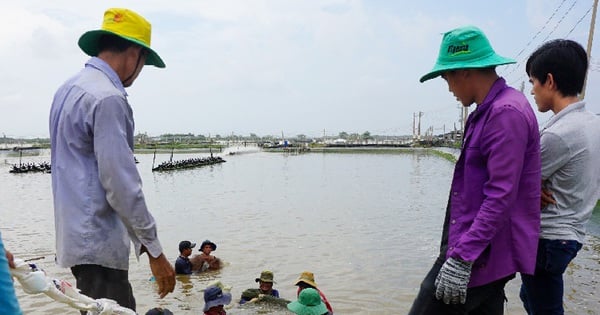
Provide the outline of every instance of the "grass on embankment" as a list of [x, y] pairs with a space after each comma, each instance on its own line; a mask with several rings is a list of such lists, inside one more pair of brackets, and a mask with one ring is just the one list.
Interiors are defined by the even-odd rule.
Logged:
[[453, 154], [432, 148], [408, 147], [331, 147], [313, 146], [310, 150], [311, 153], [349, 153], [386, 154], [411, 153], [414, 152], [422, 152], [440, 157], [454, 163], [458, 160]]

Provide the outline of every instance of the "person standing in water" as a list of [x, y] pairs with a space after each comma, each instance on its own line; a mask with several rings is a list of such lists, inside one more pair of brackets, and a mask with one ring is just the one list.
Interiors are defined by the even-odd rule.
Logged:
[[188, 275], [192, 273], [192, 264], [189, 258], [192, 252], [192, 250], [196, 245], [196, 244], [186, 240], [179, 243], [179, 250], [180, 254], [176, 260], [175, 265], [175, 270], [176, 274], [181, 274]]
[[302, 291], [308, 288], [315, 289], [319, 294], [325, 306], [328, 311], [329, 315], [333, 315], [333, 309], [330, 303], [323, 292], [318, 288], [315, 280], [314, 273], [307, 271], [303, 271], [300, 275], [296, 281], [295, 280], [295, 285], [298, 286], [297, 295], [299, 297]]
[[194, 256], [190, 259], [193, 267], [193, 272], [203, 272], [209, 270], [215, 270], [220, 269], [222, 265], [221, 260], [217, 257], [210, 254], [217, 249], [217, 245], [209, 240], [205, 240], [201, 245], [199, 249], [201, 253]]
[[275, 283], [274, 279], [274, 275], [272, 271], [268, 270], [261, 271], [260, 277], [255, 279], [255, 282], [259, 283], [259, 287], [257, 291], [258, 296], [250, 298], [243, 294], [252, 289], [249, 289], [243, 292], [239, 303], [244, 304], [247, 302], [252, 302], [258, 300], [261, 295], [265, 295], [272, 296], [279, 299], [279, 291], [273, 288], [274, 283]]

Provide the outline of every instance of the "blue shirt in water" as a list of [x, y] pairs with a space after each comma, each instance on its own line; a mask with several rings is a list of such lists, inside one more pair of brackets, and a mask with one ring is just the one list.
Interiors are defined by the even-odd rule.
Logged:
[[0, 309], [2, 312], [2, 314], [13, 315], [22, 315], [16, 296], [12, 279], [9, 269], [9, 267], [3, 243], [0, 234]]
[[177, 257], [175, 264], [175, 270], [176, 274], [184, 274], [188, 275], [192, 273], [192, 265], [190, 261], [187, 257], [179, 256]]

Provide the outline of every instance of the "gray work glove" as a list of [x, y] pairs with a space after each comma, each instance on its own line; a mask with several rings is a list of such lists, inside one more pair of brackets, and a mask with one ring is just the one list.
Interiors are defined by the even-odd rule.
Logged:
[[459, 302], [462, 304], [466, 303], [467, 287], [471, 275], [472, 263], [453, 258], [449, 258], [442, 266], [436, 278], [435, 283], [436, 290], [435, 295], [438, 300], [443, 299], [444, 304], [458, 304]]

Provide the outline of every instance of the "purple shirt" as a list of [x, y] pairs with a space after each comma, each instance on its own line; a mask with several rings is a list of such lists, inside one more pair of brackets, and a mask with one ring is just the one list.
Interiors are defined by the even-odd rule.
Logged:
[[523, 94], [507, 86], [504, 79], [500, 78], [494, 83], [485, 99], [469, 117], [467, 121], [464, 141], [460, 156], [456, 164], [451, 188], [450, 203], [450, 215], [448, 225], [448, 244], [447, 256], [474, 262], [469, 287], [480, 286], [519, 272], [530, 274], [534, 272], [540, 225], [540, 198], [541, 182], [540, 137], [537, 121], [531, 107]]

